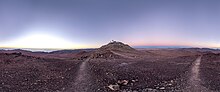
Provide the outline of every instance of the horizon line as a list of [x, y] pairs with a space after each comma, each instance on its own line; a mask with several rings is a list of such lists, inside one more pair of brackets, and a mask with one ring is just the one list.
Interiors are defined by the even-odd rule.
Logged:
[[[52, 51], [67, 50], [79, 50], [83, 49], [81, 50], [86, 49], [97, 49], [100, 47], [94, 48], [26, 48], [12, 47], [0, 47], [0, 50], [20, 50], [35, 51]], [[216, 47], [212, 48], [214, 47], [201, 47], [187, 46], [181, 46], [177, 45], [171, 46], [173, 45], [168, 46], [164, 45], [154, 46], [147, 45], [145, 46], [131, 46], [132, 48], [139, 49], [170, 49], [174, 48], [172, 49], [185, 48], [203, 48], [216, 49], [220, 49], [220, 48]]]
[[[198, 46], [193, 46], [179, 45], [137, 45], [139, 46], [136, 45], [132, 46], [131, 44], [130, 47], [135, 48], [155, 48], [153, 47], [158, 48], [167, 48], [165, 47], [170, 48], [220, 48], [220, 47], [212, 47]], [[96, 49], [101, 47], [93, 47], [89, 48], [91, 47], [85, 48], [35, 48], [21, 47], [1, 47], [0, 45], [0, 49], [42, 49], [55, 50], [64, 49], [62, 50], [69, 49]]]

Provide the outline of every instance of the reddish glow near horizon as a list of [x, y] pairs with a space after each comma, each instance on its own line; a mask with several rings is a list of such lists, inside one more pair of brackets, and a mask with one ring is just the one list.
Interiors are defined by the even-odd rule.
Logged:
[[[74, 43], [71, 41], [66, 40], [61, 37], [53, 35], [43, 34], [44, 33], [39, 34], [33, 33], [34, 34], [29, 34], [23, 37], [18, 38], [14, 40], [8, 41], [2, 44], [1, 43], [1, 47], [8, 48], [28, 48], [45, 49], [71, 49], [88, 48], [97, 48], [101, 46], [102, 45], [107, 44], [107, 43], [92, 45], [88, 45], [76, 43]], [[172, 41], [151, 41], [146, 40], [144, 41], [140, 40], [136, 40], [128, 42], [125, 40], [126, 41], [122, 41], [131, 46], [180, 46], [197, 47], [204, 47], [219, 48], [220, 46], [220, 44], [206, 43], [193, 43], [187, 42], [189, 43], [184, 42]]]

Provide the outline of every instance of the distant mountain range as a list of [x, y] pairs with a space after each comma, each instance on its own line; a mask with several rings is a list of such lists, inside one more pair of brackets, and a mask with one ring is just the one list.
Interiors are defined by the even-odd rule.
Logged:
[[194, 47], [186, 46], [133, 46], [133, 48], [192, 48]]
[[[30, 52], [29, 51], [31, 52], [42, 53], [44, 52], [53, 54], [54, 53], [60, 53], [58, 54], [67, 53], [77, 53], [83, 51], [93, 51], [99, 48], [93, 48], [77, 49], [66, 49], [62, 50], [48, 49], [23, 49], [7, 48], [0, 48], [0, 51], [6, 51], [4, 50], [8, 51], [6, 50], [11, 51], [26, 51]], [[186, 48], [187, 49], [198, 49], [203, 50], [201, 49], [206, 50], [211, 50], [211, 51], [215, 50], [219, 50], [219, 48], [200, 48], [188, 46], [130, 46], [133, 48], [137, 49], [154, 48], [158, 49], [163, 48], [169, 48], [173, 49], [171, 48], [178, 49], [178, 48], [182, 49]]]

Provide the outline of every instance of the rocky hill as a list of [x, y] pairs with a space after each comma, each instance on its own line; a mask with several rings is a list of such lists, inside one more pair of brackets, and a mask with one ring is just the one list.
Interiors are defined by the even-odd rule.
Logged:
[[112, 59], [128, 58], [133, 59], [131, 58], [135, 58], [139, 55], [137, 54], [140, 53], [139, 51], [133, 48], [128, 45], [121, 42], [111, 41], [113, 42], [111, 42], [106, 45], [104, 45], [99, 48], [92, 54], [92, 58], [97, 58]]
[[111, 42], [106, 45], [101, 46], [98, 50], [101, 51], [106, 50], [117, 51], [128, 52], [132, 52], [136, 51], [136, 50], [128, 45], [121, 42], [118, 42], [114, 41], [112, 42]]

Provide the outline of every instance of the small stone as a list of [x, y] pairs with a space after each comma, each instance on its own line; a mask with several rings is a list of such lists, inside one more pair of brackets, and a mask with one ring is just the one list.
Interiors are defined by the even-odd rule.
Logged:
[[162, 87], [159, 89], [163, 90], [166, 88], [164, 87]]
[[118, 83], [123, 85], [127, 85], [129, 81], [127, 80], [122, 80], [120, 81], [119, 79]]
[[108, 88], [114, 91], [119, 90], [120, 90], [119, 85], [115, 84], [117, 85], [109, 85]]

